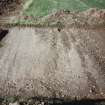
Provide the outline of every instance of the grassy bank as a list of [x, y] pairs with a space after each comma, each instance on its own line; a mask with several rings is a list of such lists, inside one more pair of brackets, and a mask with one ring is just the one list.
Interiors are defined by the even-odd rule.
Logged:
[[35, 16], [33, 17], [40, 16], [44, 16], [49, 14], [55, 11], [62, 9], [73, 11], [81, 11], [91, 8], [98, 8], [102, 9], [105, 8], [105, 0], [27, 0], [26, 5], [25, 3], [23, 14], [27, 16]]
[[48, 15], [53, 16], [50, 14], [56, 14], [58, 10], [59, 11], [61, 10], [73, 12], [76, 14], [77, 14], [76, 12], [86, 11], [87, 10], [91, 8], [105, 9], [105, 0], [25, 0], [25, 2], [23, 6], [23, 8], [20, 12], [19, 18], [16, 14], [17, 17], [16, 18], [14, 17], [6, 17], [6, 19], [3, 17], [2, 19], [4, 20], [0, 20], [0, 24], [13, 25], [23, 25], [28, 26], [26, 25], [31, 26], [50, 26], [48, 25], [53, 26], [51, 25], [56, 26], [58, 22], [58, 21], [62, 22], [58, 17], [60, 16], [55, 17], [55, 21], [54, 19], [52, 23], [52, 20], [48, 19], [45, 19], [50, 16]]

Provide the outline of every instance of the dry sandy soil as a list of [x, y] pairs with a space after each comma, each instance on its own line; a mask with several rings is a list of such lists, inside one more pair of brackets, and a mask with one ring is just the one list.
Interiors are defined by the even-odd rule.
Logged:
[[91, 99], [98, 98], [105, 98], [105, 42], [105, 31], [104, 29], [100, 30], [96, 29], [71, 28], [65, 28], [60, 31], [62, 32], [60, 32], [55, 28], [25, 28], [15, 27], [13, 28], [9, 28], [9, 32], [6, 37], [2, 40], [2, 45], [4, 46], [0, 48], [0, 95], [3, 96], [14, 96], [16, 95], [30, 97], [39, 96], [46, 97], [65, 98], [72, 99], [76, 97], [79, 99], [87, 98]]

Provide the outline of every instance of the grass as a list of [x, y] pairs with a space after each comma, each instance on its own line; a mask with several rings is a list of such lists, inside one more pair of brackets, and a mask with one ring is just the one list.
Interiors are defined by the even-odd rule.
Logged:
[[[73, 11], [81, 11], [91, 8], [101, 8], [101, 9], [105, 8], [105, 0], [27, 0], [26, 5], [23, 7], [25, 8], [23, 12], [23, 14], [27, 16], [31, 16], [38, 17], [47, 15], [55, 11], [62, 9]], [[29, 2], [29, 6], [28, 4]]]

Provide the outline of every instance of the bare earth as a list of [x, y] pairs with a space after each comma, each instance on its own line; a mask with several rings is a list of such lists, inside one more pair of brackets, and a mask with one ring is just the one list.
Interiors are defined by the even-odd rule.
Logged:
[[2, 45], [4, 46], [0, 48], [0, 96], [15, 96], [15, 95], [27, 97], [32, 97], [36, 96], [57, 98], [70, 99], [74, 99], [75, 97], [78, 99], [104, 99], [105, 97], [105, 30], [103, 29], [94, 29], [72, 28], [65, 28], [60, 31], [62, 32], [60, 32], [55, 28], [31, 28], [19, 27], [15, 27], [13, 28], [9, 28], [9, 33], [2, 41]]

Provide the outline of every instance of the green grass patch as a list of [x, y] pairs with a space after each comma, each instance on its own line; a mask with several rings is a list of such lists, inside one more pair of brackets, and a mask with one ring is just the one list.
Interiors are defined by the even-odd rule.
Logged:
[[23, 7], [25, 8], [23, 12], [23, 14], [27, 16], [31, 16], [38, 17], [47, 15], [55, 11], [57, 11], [61, 9], [63, 9], [73, 11], [81, 11], [91, 8], [101, 8], [101, 9], [105, 8], [105, 0], [27, 0], [26, 5]]

